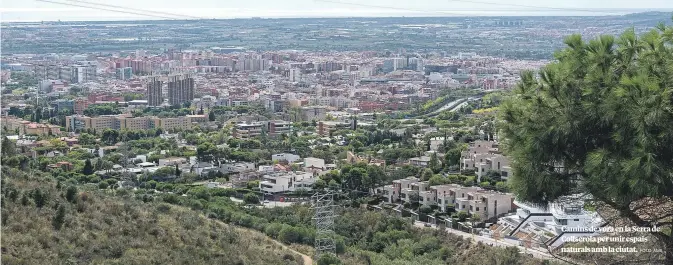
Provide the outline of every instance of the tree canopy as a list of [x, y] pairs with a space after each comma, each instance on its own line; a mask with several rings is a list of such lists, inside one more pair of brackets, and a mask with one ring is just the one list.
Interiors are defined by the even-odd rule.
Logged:
[[[633, 30], [628, 30], [618, 37], [602, 36], [587, 42], [579, 35], [573, 35], [564, 40], [567, 47], [555, 54], [556, 61], [543, 68], [536, 77], [532, 72], [524, 73], [513, 97], [507, 100], [501, 108], [502, 130], [505, 137], [505, 145], [513, 162], [514, 174], [511, 187], [520, 200], [538, 203], [546, 203], [570, 194], [587, 194], [598, 202], [614, 210], [636, 225], [645, 227], [658, 226], [671, 228], [670, 212], [662, 211], [662, 204], [670, 205], [673, 194], [673, 63], [673, 27], [662, 24], [639, 37]], [[653, 232], [665, 246], [667, 264], [673, 264], [673, 238], [670, 233]]]

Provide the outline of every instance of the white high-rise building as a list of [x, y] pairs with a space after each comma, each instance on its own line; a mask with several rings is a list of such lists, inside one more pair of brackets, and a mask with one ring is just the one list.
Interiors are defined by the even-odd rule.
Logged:
[[301, 69], [296, 68], [292, 68], [290, 69], [289, 78], [291, 82], [297, 82], [301, 80]]

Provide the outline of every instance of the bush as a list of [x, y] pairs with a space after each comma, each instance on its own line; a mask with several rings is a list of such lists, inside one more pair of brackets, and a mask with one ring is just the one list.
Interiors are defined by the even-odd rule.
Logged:
[[301, 244], [305, 244], [310, 245], [314, 243], [314, 233], [309, 229], [301, 227], [297, 227], [288, 225], [285, 225], [280, 231], [278, 236], [278, 240], [284, 243], [289, 244], [296, 243]]
[[467, 220], [467, 219], [471, 217], [470, 214], [465, 211], [459, 211], [453, 215], [453, 217], [458, 219], [459, 222], [463, 222]]
[[424, 205], [420, 207], [419, 211], [424, 214], [429, 214], [433, 211], [432, 208]]
[[199, 187], [194, 187], [190, 189], [189, 190], [187, 193], [199, 199], [209, 200], [211, 195], [209, 189], [203, 186], [197, 186]]
[[345, 253], [346, 247], [345, 243], [343, 238], [337, 238], [335, 242], [336, 252], [337, 254], [341, 254]]
[[268, 225], [267, 225], [264, 232], [265, 232], [266, 235], [272, 238], [277, 239], [279, 235], [281, 230], [286, 226], [280, 223], [272, 223]]
[[165, 194], [162, 198], [164, 202], [171, 204], [179, 204], [180, 200], [178, 196], [174, 194]]
[[211, 196], [222, 197], [230, 197], [235, 196], [236, 192], [234, 189], [233, 189], [214, 188], [210, 189], [210, 194]]
[[98, 188], [101, 189], [106, 189], [110, 186], [105, 182], [101, 182], [98, 184]]
[[338, 257], [337, 257], [332, 254], [327, 253], [320, 256], [321, 257], [317, 260], [317, 264], [320, 265], [338, 265], [342, 264]]
[[246, 194], [243, 199], [247, 204], [259, 204], [259, 198], [257, 195], [257, 194], [251, 192]]
[[476, 174], [477, 173], [473, 170], [461, 170], [460, 173], [461, 175], [470, 176], [475, 176]]
[[76, 187], [74, 186], [69, 186], [66, 191], [65, 197], [68, 202], [74, 203], [76, 198], [77, 192], [78, 191]]
[[278, 239], [282, 242], [288, 244], [301, 242], [301, 237], [300, 233], [295, 227], [289, 226], [284, 226], [279, 232]]

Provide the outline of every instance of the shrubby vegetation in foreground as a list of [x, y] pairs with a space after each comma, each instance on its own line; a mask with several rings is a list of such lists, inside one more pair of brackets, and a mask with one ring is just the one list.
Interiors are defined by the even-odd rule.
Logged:
[[237, 229], [233, 226], [209, 219], [192, 210], [160, 202], [144, 202], [128, 196], [111, 196], [98, 191], [82, 191], [73, 186], [60, 185], [52, 180], [29, 177], [15, 170], [4, 168], [2, 188], [2, 264], [9, 264], [294, 264], [303, 264], [301, 257], [272, 242], [263, 234], [248, 230]]

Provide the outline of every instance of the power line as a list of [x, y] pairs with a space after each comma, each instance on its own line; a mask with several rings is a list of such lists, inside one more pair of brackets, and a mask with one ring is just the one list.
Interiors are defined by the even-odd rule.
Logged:
[[79, 5], [70, 3], [66, 3], [48, 0], [34, 0], [40, 2], [44, 2], [63, 5], [70, 6], [80, 7], [99, 10], [114, 12], [145, 16], [152, 17], [175, 20], [176, 18], [164, 16], [148, 14], [129, 11], [125, 11], [105, 8], [88, 6], [84, 5]]
[[72, 2], [89, 4], [93, 5], [104, 6], [108, 7], [119, 8], [127, 10], [132, 10], [142, 12], [147, 12], [166, 15], [169, 16], [186, 17], [196, 19], [206, 19], [206, 18], [194, 16], [178, 14], [165, 12], [149, 10], [143, 9], [133, 8], [115, 5], [105, 4], [92, 2], [88, 1], [78, 0], [62, 0], [65, 1]]
[[320, 191], [316, 192], [312, 197], [312, 207], [314, 210], [314, 215], [313, 219], [315, 222], [316, 233], [315, 238], [315, 258], [319, 259], [322, 254], [328, 253], [336, 255], [336, 246], [334, 238], [334, 223], [336, 216], [335, 212], [334, 195], [332, 191], [327, 190], [322, 192]]

